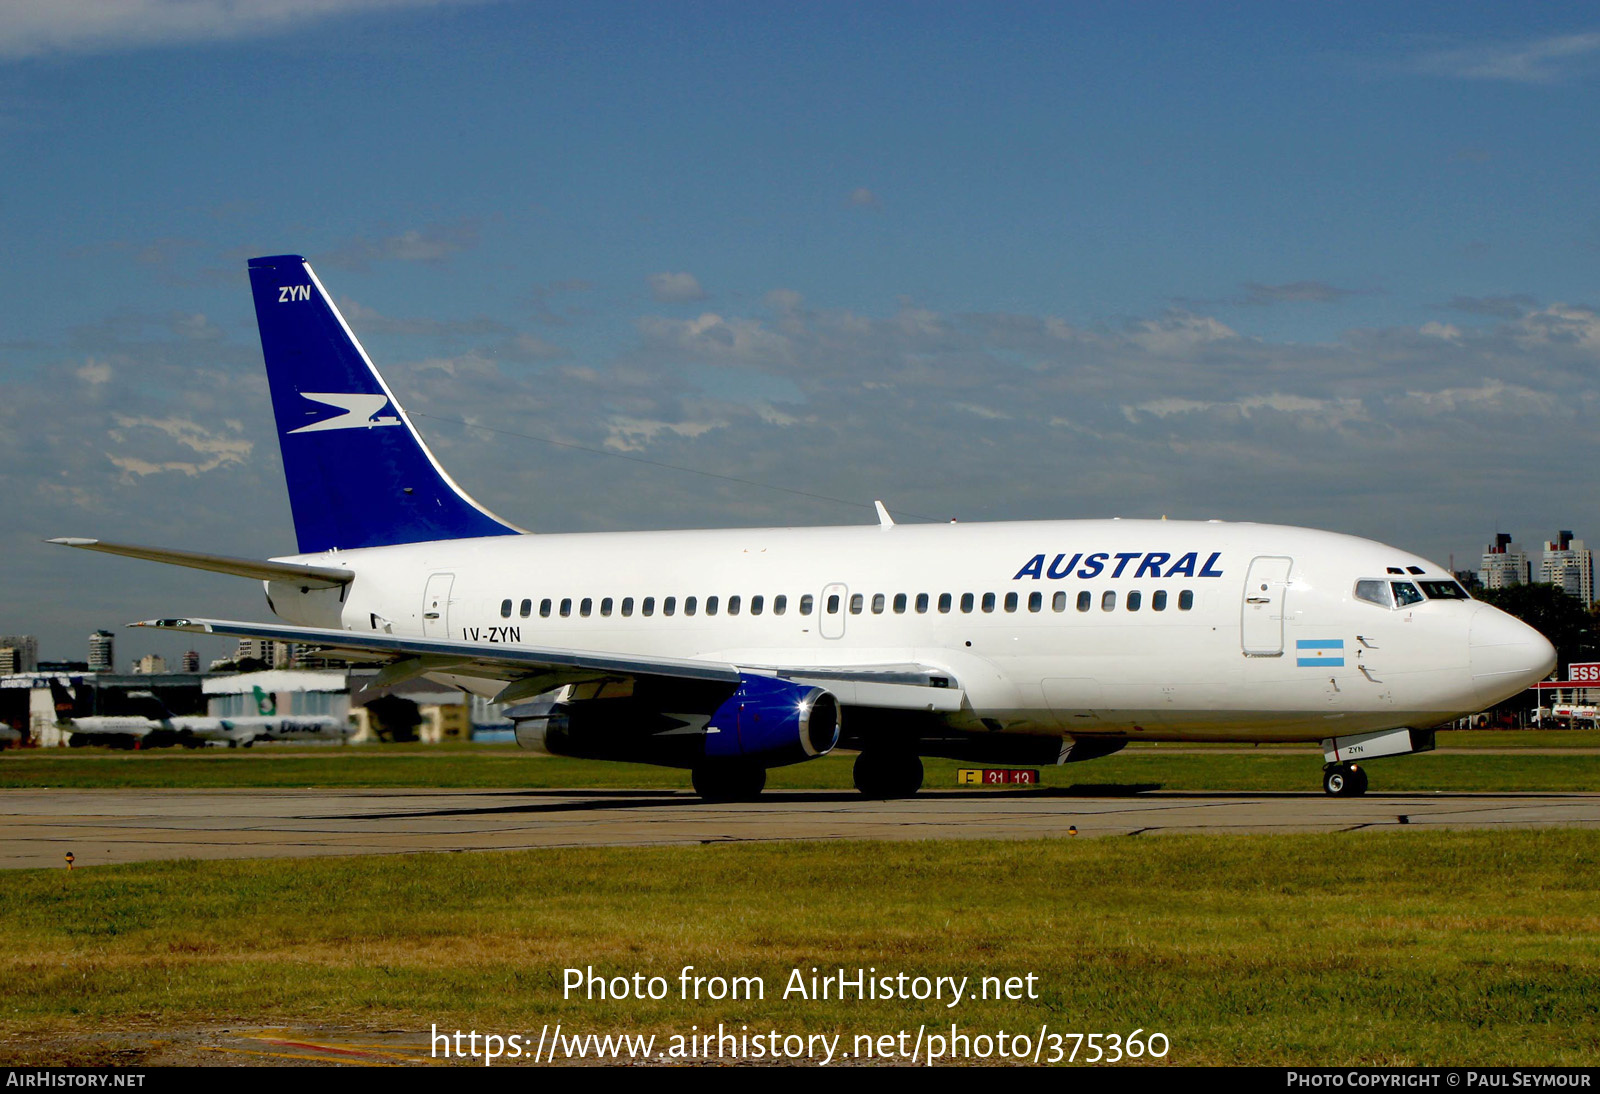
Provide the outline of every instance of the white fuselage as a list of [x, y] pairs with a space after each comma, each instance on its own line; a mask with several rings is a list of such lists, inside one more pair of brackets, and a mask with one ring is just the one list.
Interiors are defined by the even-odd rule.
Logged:
[[[292, 560], [342, 566], [358, 575], [348, 588], [304, 592], [277, 581], [267, 586], [274, 611], [291, 623], [459, 641], [717, 661], [755, 670], [918, 665], [949, 673], [964, 692], [963, 709], [943, 716], [952, 728], [969, 731], [1165, 740], [1315, 740], [1395, 727], [1429, 727], [1504, 699], [1550, 671], [1554, 651], [1538, 633], [1488, 605], [1465, 599], [1429, 599], [1399, 607], [1356, 598], [1357, 582], [1454, 582], [1449, 571], [1405, 551], [1355, 537], [1294, 527], [1214, 522], [1090, 520], [1072, 521], [506, 536], [332, 552]], [[450, 677], [452, 682], [492, 696], [504, 682]]]

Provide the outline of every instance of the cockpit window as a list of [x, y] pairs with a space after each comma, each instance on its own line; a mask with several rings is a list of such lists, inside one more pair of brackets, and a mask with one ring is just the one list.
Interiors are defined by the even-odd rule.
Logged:
[[1397, 607], [1402, 607], [1422, 602], [1424, 598], [1422, 594], [1413, 583], [1406, 581], [1396, 581], [1390, 583], [1394, 593]]
[[1458, 583], [1454, 581], [1423, 581], [1419, 583], [1424, 594], [1430, 599], [1453, 600], [1466, 600], [1471, 599], [1466, 590]]
[[1355, 591], [1356, 599], [1372, 603], [1385, 608], [1392, 608], [1393, 604], [1387, 582], [1383, 580], [1371, 579], [1357, 580]]

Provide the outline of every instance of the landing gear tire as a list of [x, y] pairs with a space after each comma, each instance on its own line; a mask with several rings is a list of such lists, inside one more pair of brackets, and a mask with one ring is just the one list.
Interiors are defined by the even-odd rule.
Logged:
[[854, 783], [859, 792], [869, 798], [887, 800], [914, 796], [921, 788], [924, 772], [920, 758], [914, 754], [862, 752], [856, 759], [853, 770]]
[[691, 773], [693, 788], [702, 799], [709, 802], [736, 802], [757, 800], [764, 789], [766, 780], [766, 770], [758, 766], [707, 766], [694, 768]]
[[1364, 794], [1368, 787], [1368, 777], [1365, 770], [1354, 764], [1335, 764], [1325, 767], [1323, 780], [1325, 792], [1332, 796], [1352, 797]]

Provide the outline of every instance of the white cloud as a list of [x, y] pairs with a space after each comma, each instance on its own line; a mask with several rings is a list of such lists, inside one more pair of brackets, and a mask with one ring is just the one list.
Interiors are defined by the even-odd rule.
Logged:
[[865, 187], [859, 187], [850, 192], [847, 198], [847, 204], [853, 207], [877, 210], [881, 209], [881, 204], [877, 195], [871, 190]]
[[727, 421], [686, 421], [674, 422], [613, 417], [606, 423], [607, 435], [603, 443], [606, 448], [624, 452], [635, 452], [642, 451], [661, 434], [668, 433], [680, 437], [693, 439], [717, 429], [727, 427]]
[[513, 334], [512, 328], [498, 321], [482, 316], [470, 319], [444, 321], [421, 318], [397, 318], [385, 315], [370, 307], [348, 298], [339, 298], [338, 308], [358, 335], [373, 332], [445, 337], [499, 335]]
[[345, 269], [364, 270], [377, 261], [420, 262], [434, 264], [441, 262], [451, 255], [475, 247], [479, 240], [479, 224], [473, 220], [468, 219], [405, 230], [395, 235], [372, 237], [355, 237], [347, 240], [326, 253], [316, 256], [316, 263], [321, 266]]
[[1133, 324], [1127, 334], [1130, 340], [1147, 351], [1164, 356], [1173, 356], [1186, 354], [1205, 344], [1236, 339], [1240, 337], [1235, 331], [1213, 318], [1173, 310], [1159, 319], [1143, 320]]
[[986, 420], [997, 421], [1010, 420], [1013, 415], [979, 404], [958, 402], [951, 404], [954, 408]]
[[1452, 324], [1446, 324], [1435, 321], [1431, 321], [1422, 325], [1419, 329], [1419, 333], [1425, 336], [1450, 341], [1459, 339], [1462, 334], [1462, 329]]
[[[231, 419], [224, 422], [225, 431], [211, 431], [191, 420], [173, 417], [161, 419], [114, 414], [118, 428], [109, 431], [110, 438], [119, 445], [138, 446], [140, 454], [106, 454], [109, 460], [129, 476], [143, 476], [170, 471], [179, 472], [191, 477], [229, 465], [243, 463], [253, 449], [253, 443], [242, 436], [242, 423]], [[150, 459], [162, 448], [172, 447], [152, 440], [143, 430], [152, 431], [181, 448], [204, 458], [199, 460], [178, 458]]]
[[1561, 394], [1538, 392], [1526, 387], [1490, 378], [1475, 387], [1458, 387], [1432, 391], [1407, 391], [1395, 404], [1406, 411], [1434, 415], [1454, 415], [1466, 412], [1487, 412], [1521, 416], [1552, 416], [1560, 406]]
[[91, 358], [81, 367], [75, 371], [75, 375], [81, 380], [93, 387], [108, 383], [113, 375], [113, 370], [111, 365], [103, 361], [98, 361]]
[[224, 337], [223, 332], [211, 322], [203, 313], [173, 315], [172, 328], [174, 333], [186, 339], [198, 341], [217, 341]]
[[679, 320], [658, 316], [646, 316], [639, 321], [639, 327], [649, 341], [659, 346], [673, 347], [711, 363], [736, 364], [762, 363], [779, 364], [791, 354], [793, 343], [789, 337], [774, 331], [759, 320], [744, 318], [726, 318], [716, 313], [705, 313], [692, 320]]
[[765, 302], [770, 309], [781, 314], [787, 314], [801, 311], [804, 299], [801, 293], [792, 289], [778, 288], [767, 293], [764, 298]]
[[1427, 74], [1459, 79], [1490, 80], [1530, 84], [1550, 84], [1572, 79], [1593, 66], [1600, 53], [1600, 31], [1550, 36], [1514, 43], [1493, 43], [1430, 51], [1416, 57], [1412, 63], [1416, 70]]
[[56, 53], [95, 53], [163, 45], [230, 40], [278, 33], [306, 24], [346, 15], [390, 9], [437, 6], [466, 0], [3, 0], [0, 4], [0, 57], [17, 58]]
[[690, 272], [662, 272], [649, 275], [647, 279], [652, 297], [659, 302], [670, 303], [682, 303], [703, 300], [707, 295], [697, 278]]
[[1600, 350], [1600, 313], [1588, 308], [1559, 304], [1555, 304], [1546, 308], [1525, 314], [1515, 326], [1523, 338], [1532, 342], [1551, 344], [1555, 343], [1570, 344], [1590, 350]]
[[1281, 392], [1247, 397], [1230, 401], [1212, 402], [1179, 398], [1156, 399], [1122, 408], [1124, 417], [1131, 423], [1138, 424], [1143, 416], [1165, 419], [1186, 415], [1219, 414], [1248, 420], [1256, 412], [1263, 410], [1296, 417], [1309, 424], [1314, 423], [1333, 428], [1350, 422], [1362, 420], [1368, 416], [1362, 400], [1354, 398], [1317, 398]]

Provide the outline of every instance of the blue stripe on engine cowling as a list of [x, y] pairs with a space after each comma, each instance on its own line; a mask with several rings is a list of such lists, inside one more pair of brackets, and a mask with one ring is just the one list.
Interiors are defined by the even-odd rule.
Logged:
[[[302, 257], [287, 255], [251, 259], [249, 273], [299, 550], [311, 554], [334, 548], [351, 548], [519, 533], [477, 506], [443, 475], [314, 281]], [[350, 415], [349, 411], [302, 393], [366, 396], [350, 424], [309, 431], [305, 428]]]

